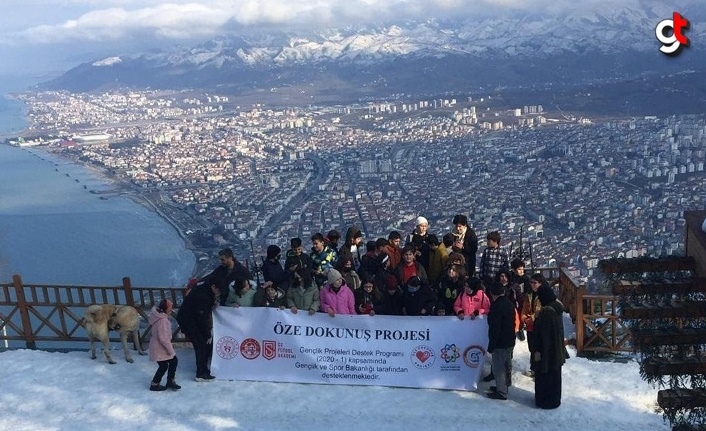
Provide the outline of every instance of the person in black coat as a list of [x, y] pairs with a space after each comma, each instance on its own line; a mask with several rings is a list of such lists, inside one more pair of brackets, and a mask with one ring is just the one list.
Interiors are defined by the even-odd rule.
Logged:
[[403, 303], [403, 315], [410, 316], [425, 316], [431, 314], [437, 302], [436, 294], [417, 276], [413, 276], [407, 281]]
[[229, 292], [229, 286], [233, 281], [235, 286], [241, 286], [244, 279], [252, 279], [252, 275], [248, 269], [244, 266], [235, 258], [231, 249], [227, 248], [219, 251], [219, 257], [221, 264], [213, 272], [202, 278], [201, 283], [207, 286], [215, 285], [220, 292], [219, 305], [225, 305]]
[[360, 288], [354, 291], [355, 307], [357, 314], [375, 315], [378, 310], [382, 298], [382, 294], [379, 289], [378, 285], [380, 282], [379, 278], [371, 276], [364, 277]]
[[300, 269], [312, 271], [314, 270], [314, 262], [310, 255], [304, 252], [304, 248], [302, 244], [302, 239], [295, 237], [290, 240], [290, 250], [286, 253], [286, 257], [284, 265], [284, 269], [287, 276], [287, 286], [293, 282], [294, 272]]
[[454, 315], [454, 304], [457, 298], [464, 290], [464, 285], [467, 280], [465, 265], [460, 265], [450, 264], [445, 267], [445, 272], [442, 276], [436, 289], [436, 293], [439, 300], [445, 304], [446, 315]]
[[275, 245], [269, 245], [267, 249], [267, 256], [262, 265], [262, 270], [264, 281], [266, 282], [270, 281], [277, 287], [285, 291], [288, 289], [288, 276], [285, 272], [280, 261], [281, 257], [281, 248]]
[[476, 256], [478, 249], [478, 238], [476, 233], [473, 228], [468, 225], [468, 218], [464, 215], [458, 214], [454, 216], [452, 223], [455, 226], [451, 233], [454, 237], [454, 242], [452, 247], [453, 251], [460, 252], [464, 257], [468, 276], [471, 277], [475, 274], [476, 260]]
[[561, 393], [562, 381], [561, 370], [567, 355], [564, 345], [563, 313], [564, 309], [562, 304], [558, 301], [554, 292], [549, 286], [541, 286], [537, 293], [542, 306], [534, 320], [534, 333], [535, 339], [531, 354], [531, 366], [535, 376], [535, 404], [542, 409], [551, 409], [559, 407], [561, 403]]
[[489, 340], [487, 352], [492, 354], [492, 373], [495, 377], [495, 386], [487, 396], [490, 398], [503, 400], [507, 399], [508, 388], [512, 372], [512, 360], [515, 343], [515, 305], [507, 298], [505, 286], [499, 283], [495, 283], [489, 288], [492, 299], [488, 316], [488, 330]]
[[182, 333], [186, 335], [193, 345], [196, 359], [196, 382], [211, 381], [215, 379], [210, 373], [208, 362], [212, 353], [212, 311], [218, 304], [221, 293], [215, 284], [206, 285], [202, 284], [195, 286], [184, 298], [176, 317]]
[[402, 311], [404, 303], [404, 293], [398, 284], [396, 276], [389, 272], [377, 276], [380, 281], [379, 284], [383, 287], [380, 302], [376, 309], [376, 314], [385, 315], [402, 315]]

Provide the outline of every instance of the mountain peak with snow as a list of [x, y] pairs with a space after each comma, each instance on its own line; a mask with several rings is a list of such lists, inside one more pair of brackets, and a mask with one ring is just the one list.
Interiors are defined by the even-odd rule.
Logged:
[[[508, 86], [590, 82], [597, 79], [618, 79], [667, 70], [674, 65], [665, 62], [654, 34], [655, 24], [672, 13], [667, 8], [651, 2], [636, 1], [621, 7], [585, 9], [579, 7], [563, 15], [532, 14], [465, 19], [411, 21], [375, 26], [273, 32], [224, 35], [186, 49], [132, 54], [129, 61], [110, 61], [122, 57], [113, 57], [78, 67], [50, 83], [49, 87], [88, 91], [98, 86], [131, 83], [136, 86], [173, 87], [213, 86], [233, 83], [264, 88], [295, 84], [296, 80], [308, 80], [307, 85], [322, 79], [335, 79], [351, 82], [353, 86], [368, 85], [370, 80], [400, 87], [396, 91], [424, 90], [423, 86], [433, 81], [432, 91], [456, 91], [475, 86]], [[684, 61], [697, 70], [706, 63], [705, 57], [696, 53]], [[706, 39], [706, 29], [691, 29], [691, 39]], [[464, 78], [454, 67], [467, 70]], [[90, 68], [95, 76], [84, 79]], [[382, 77], [379, 81], [371, 75]]]

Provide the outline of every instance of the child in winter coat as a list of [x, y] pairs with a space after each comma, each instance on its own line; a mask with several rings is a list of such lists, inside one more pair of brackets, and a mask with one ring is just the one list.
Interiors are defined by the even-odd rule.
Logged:
[[458, 296], [454, 304], [454, 311], [461, 320], [466, 316], [470, 316], [472, 319], [481, 314], [485, 315], [489, 313], [490, 301], [487, 295], [485, 294], [481, 280], [476, 277], [471, 277], [464, 286], [464, 292]]
[[[175, 376], [178, 360], [171, 342], [172, 334], [172, 329], [169, 317], [172, 311], [172, 302], [167, 299], [163, 299], [157, 306], [153, 307], [148, 318], [149, 322], [152, 326], [152, 335], [149, 344], [149, 359], [158, 362], [158, 368], [151, 382], [150, 391], [163, 391], [167, 389], [176, 390], [181, 389], [181, 386], [176, 383]], [[167, 375], [167, 381], [166, 386], [161, 386], [161, 380], [166, 371]]]
[[334, 269], [329, 269], [327, 277], [328, 283], [321, 288], [320, 293], [320, 303], [321, 311], [329, 314], [332, 318], [337, 314], [341, 314], [356, 315], [355, 302], [353, 293], [345, 283], [344, 279], [340, 272]]
[[355, 291], [354, 293], [356, 312], [359, 314], [366, 314], [374, 316], [376, 307], [379, 305], [382, 298], [382, 295], [376, 284], [377, 280], [371, 276], [367, 276], [364, 280], [361, 288]]

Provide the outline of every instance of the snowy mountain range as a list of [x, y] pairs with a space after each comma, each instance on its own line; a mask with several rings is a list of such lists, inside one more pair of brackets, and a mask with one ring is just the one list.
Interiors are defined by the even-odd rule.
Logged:
[[[346, 83], [352, 88], [365, 88], [373, 92], [427, 92], [464, 91], [471, 88], [520, 87], [583, 83], [599, 80], [617, 80], [673, 71], [677, 61], [680, 68], [702, 69], [706, 63], [704, 48], [695, 41], [706, 41], [706, 29], [694, 25], [687, 35], [695, 42], [676, 60], [660, 54], [653, 29], [660, 20], [671, 17], [671, 8], [649, 2], [637, 7], [615, 7], [601, 12], [577, 10], [567, 15], [548, 16], [525, 14], [520, 17], [490, 17], [474, 19], [398, 23], [393, 25], [292, 32], [274, 31], [222, 36], [190, 47], [108, 57], [81, 65], [43, 86], [77, 91], [88, 91], [117, 86], [164, 88], [205, 88], [224, 85], [242, 89], [315, 84], [326, 81]], [[703, 7], [681, 12], [694, 22], [706, 17]]]

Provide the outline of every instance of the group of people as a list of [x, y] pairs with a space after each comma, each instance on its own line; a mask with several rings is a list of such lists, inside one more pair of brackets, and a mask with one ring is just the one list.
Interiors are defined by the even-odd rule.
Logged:
[[[407, 316], [454, 315], [461, 319], [487, 315], [489, 331], [488, 351], [492, 356], [492, 373], [483, 380], [496, 380], [487, 397], [506, 400], [512, 373], [512, 353], [516, 338], [523, 340], [526, 329], [536, 387], [536, 404], [543, 408], [559, 407], [561, 395], [561, 366], [564, 362], [563, 307], [542, 274], [534, 274], [531, 278], [524, 273], [524, 261], [517, 259], [510, 262], [507, 252], [501, 247], [501, 236], [496, 230], [487, 234], [487, 245], [481, 254], [477, 272], [478, 238], [465, 215], [459, 214], [452, 219], [452, 228], [440, 239], [429, 231], [427, 218], [418, 217], [413, 231], [407, 235], [403, 246], [401, 232], [393, 231], [386, 237], [366, 242], [364, 251], [362, 231], [355, 227], [348, 228], [342, 245], [337, 245], [342, 236], [335, 230], [312, 235], [310, 252], [305, 252], [301, 238], [292, 238], [282, 264], [282, 249], [271, 244], [261, 266], [264, 282], [261, 286], [253, 287], [253, 274], [233, 256], [232, 250], [224, 249], [219, 254], [221, 265], [198, 284], [184, 299], [177, 316], [180, 329], [193, 344], [196, 357], [196, 381], [213, 381], [208, 366], [211, 350], [211, 310], [217, 306], [288, 308], [293, 314], [303, 310], [310, 314], [321, 312], [333, 317], [337, 314], [392, 315]], [[162, 375], [158, 372], [152, 382], [159, 388]], [[169, 370], [168, 382], [174, 380], [170, 363], [163, 370]]]

